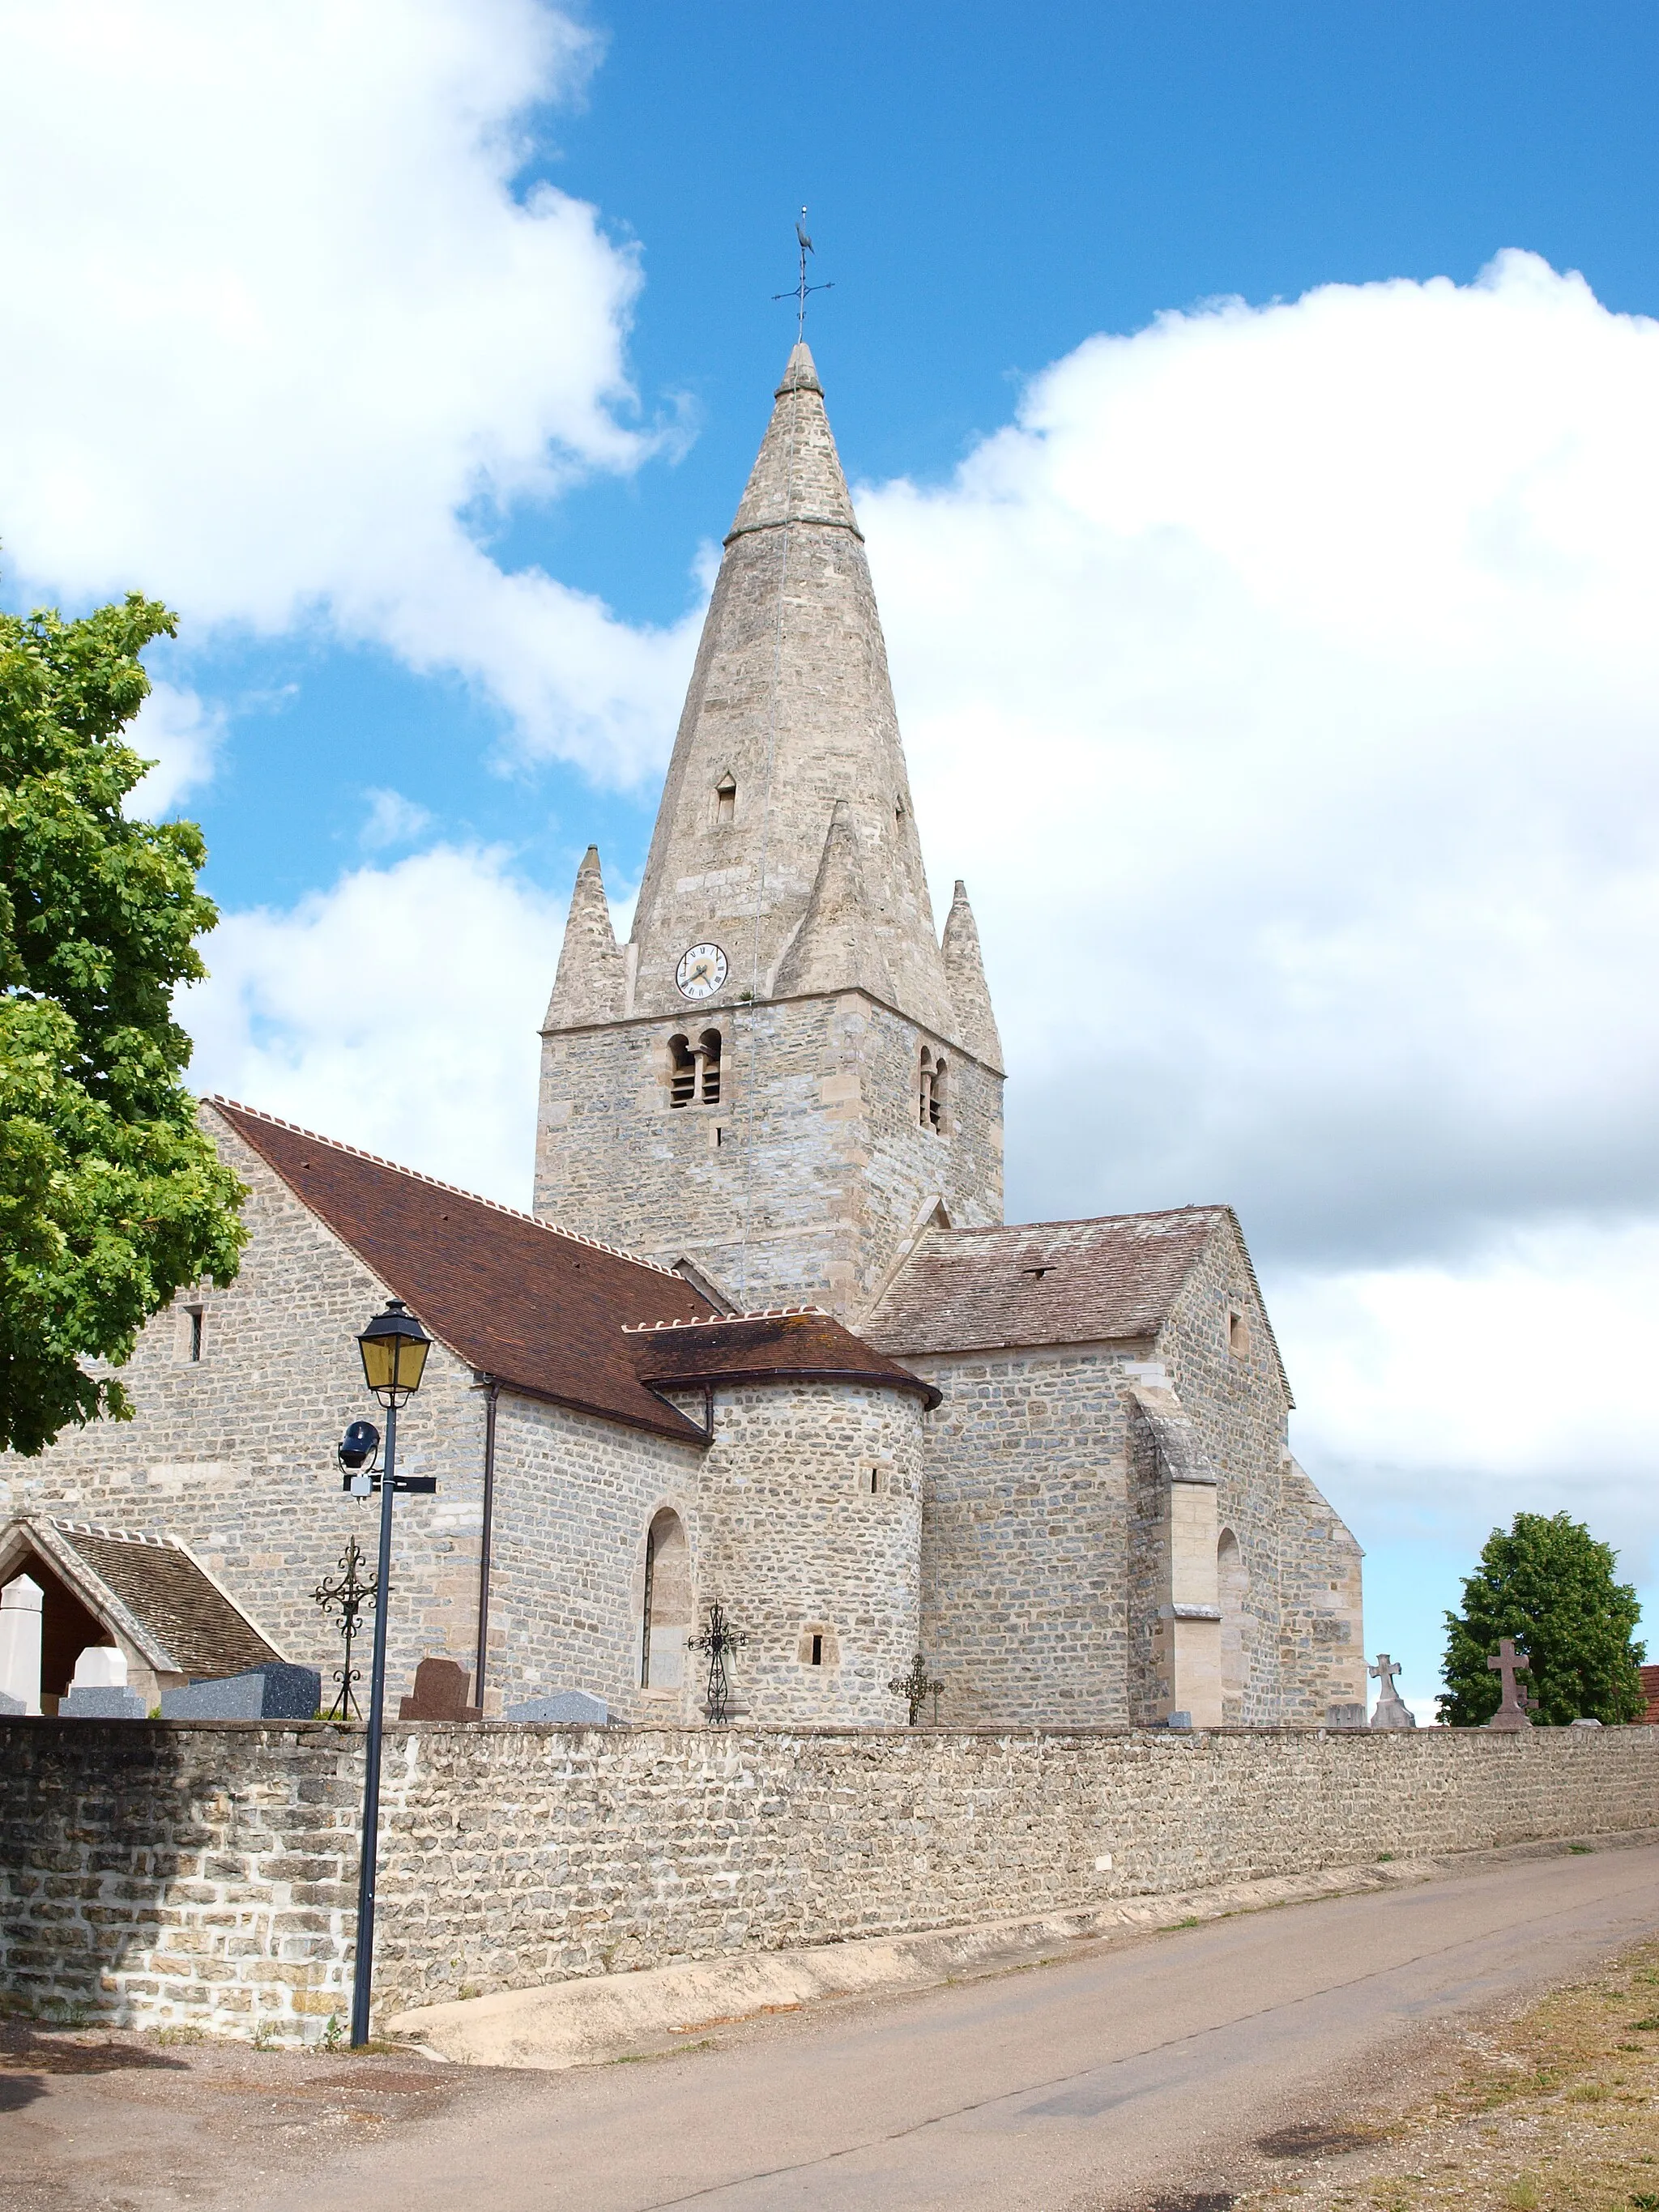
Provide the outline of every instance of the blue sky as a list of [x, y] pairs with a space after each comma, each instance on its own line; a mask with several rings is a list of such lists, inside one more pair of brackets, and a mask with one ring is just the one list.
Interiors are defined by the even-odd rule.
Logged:
[[[611, 235], [635, 247], [644, 278], [628, 343], [641, 422], [683, 422], [691, 435], [670, 458], [516, 512], [491, 540], [504, 566], [540, 564], [638, 623], [670, 623], [694, 602], [696, 555], [730, 520], [790, 332], [793, 210], [805, 202], [819, 249], [812, 274], [836, 289], [812, 303], [811, 329], [849, 476], [939, 480], [1007, 416], [1019, 383], [1097, 330], [1135, 331], [1165, 309], [1233, 293], [1257, 304], [1333, 282], [1474, 275], [1501, 246], [1519, 244], [1585, 276], [1606, 305], [1650, 313], [1659, 307], [1658, 18], [1640, 8], [1227, 6], [969, 7], [793, 11], [731, 0], [718, 11], [639, 6], [587, 10], [602, 55], [583, 95], [532, 111], [520, 193], [544, 179], [595, 204]], [[493, 718], [458, 684], [412, 681], [385, 654], [332, 650], [313, 637], [206, 650], [186, 630], [175, 658], [195, 684], [244, 705], [216, 785], [193, 801], [211, 836], [210, 886], [230, 905], [283, 899], [331, 880], [357, 828], [362, 788], [393, 780], [447, 823], [522, 840], [524, 785], [489, 772]], [[621, 805], [556, 772], [536, 791], [550, 817], [526, 858], [550, 868], [592, 829], [632, 872], [641, 864], [653, 794]]]
[[[1645, 1007], [1656, 939], [1651, 516], [1659, 20], [1638, 8], [1224, 6], [544, 9], [532, 0], [355, 0], [298, 35], [281, 7], [146, 0], [100, 15], [16, 12], [10, 92], [0, 90], [0, 195], [13, 246], [0, 390], [31, 435], [0, 458], [0, 592], [77, 605], [133, 583], [179, 606], [180, 642], [155, 653], [157, 796], [204, 822], [225, 922], [193, 1008], [201, 1079], [512, 1199], [523, 1199], [534, 1032], [576, 857], [597, 836], [615, 898], [636, 880], [703, 593], [792, 334], [793, 215], [805, 201], [818, 249], [811, 334], [872, 544], [937, 901], [969, 873], [1011, 1051], [1010, 1210], [1015, 1218], [1231, 1198], [1254, 1243], [1299, 1395], [1298, 1447], [1370, 1549], [1369, 1637], [1407, 1657], [1408, 1692], [1432, 1690], [1438, 1611], [1486, 1530], [1519, 1506], [1583, 1511], [1648, 1579], [1656, 1455], [1624, 1376], [1642, 1368], [1659, 1249], [1659, 1036]], [[351, 982], [378, 931], [416, 947], [420, 990], [377, 1015]]]

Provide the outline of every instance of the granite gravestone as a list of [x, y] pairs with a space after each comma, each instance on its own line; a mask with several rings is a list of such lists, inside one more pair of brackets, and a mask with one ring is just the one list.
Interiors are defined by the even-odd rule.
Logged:
[[230, 1720], [311, 1720], [320, 1705], [321, 1678], [319, 1669], [274, 1661], [233, 1676], [193, 1680], [185, 1686], [162, 1692], [161, 1711], [162, 1719]]

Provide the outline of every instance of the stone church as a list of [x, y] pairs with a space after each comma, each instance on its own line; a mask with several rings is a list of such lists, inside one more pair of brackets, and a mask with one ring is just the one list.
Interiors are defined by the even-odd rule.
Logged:
[[893, 1685], [922, 1653], [945, 1725], [1312, 1724], [1364, 1709], [1359, 1549], [1288, 1449], [1289, 1388], [1237, 1222], [1224, 1205], [1045, 1224], [1003, 1224], [1002, 1049], [964, 886], [937, 933], [866, 555], [809, 349], [796, 346], [729, 534], [676, 741], [629, 941], [616, 943], [596, 850], [580, 866], [544, 1028], [532, 1214], [520, 1213], [228, 1100], [205, 1101], [202, 1115], [246, 1185], [250, 1241], [237, 1283], [181, 1299], [146, 1329], [127, 1374], [137, 1418], [70, 1434], [39, 1459], [0, 1466], [0, 1585], [26, 1572], [44, 1594], [38, 1705], [53, 1711], [85, 1644], [117, 1644], [143, 1696], [270, 1654], [334, 1670], [336, 1640], [313, 1595], [379, 1509], [343, 1494], [335, 1443], [367, 1401], [353, 1337], [388, 1295], [404, 1298], [436, 1339], [423, 1387], [400, 1420], [400, 1464], [437, 1488], [399, 1501], [390, 1628], [394, 1695], [426, 1655], [459, 1661], [487, 1714], [562, 1689], [592, 1692], [622, 1721], [696, 1723], [705, 1677], [690, 1641], [717, 1601], [744, 1639], [732, 1662], [735, 1716], [756, 1725], [902, 1726], [909, 1709]]

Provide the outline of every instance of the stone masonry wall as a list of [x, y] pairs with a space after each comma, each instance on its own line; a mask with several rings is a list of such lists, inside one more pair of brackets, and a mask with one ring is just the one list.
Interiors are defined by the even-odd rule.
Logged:
[[[1001, 1077], [911, 1022], [856, 993], [733, 1006], [546, 1035], [544, 1046], [535, 1205], [540, 1217], [658, 1260], [691, 1255], [748, 1307], [817, 1298], [843, 1317], [867, 1304], [927, 1197], [941, 1196], [958, 1225], [1000, 1221], [1002, 1200]], [[669, 1038], [682, 1033], [693, 1042], [708, 1027], [722, 1034], [720, 1103], [671, 1107]], [[922, 1043], [947, 1060], [946, 1124], [942, 1134], [919, 1127], [917, 1101]]]
[[502, 1391], [498, 1409], [486, 1710], [495, 1712], [523, 1699], [559, 1690], [580, 1689], [602, 1697], [619, 1717], [664, 1717], [640, 1692], [640, 1640], [646, 1534], [656, 1511], [671, 1506], [692, 1534], [702, 1448]]
[[[1659, 1825], [1659, 1729], [1369, 1732], [798, 1732], [510, 1728], [395, 1724], [388, 1733], [377, 1970], [380, 2008], [690, 1959], [927, 1929], [1367, 1860], [1644, 1829]], [[326, 1727], [27, 1721], [0, 1723], [0, 1983], [11, 2003], [41, 2012], [149, 2024], [181, 2020], [239, 2034], [264, 2021], [282, 2035], [314, 2038], [348, 2007], [354, 1846], [362, 1737]]]
[[945, 1683], [940, 1714], [952, 1726], [991, 1723], [1123, 1724], [1128, 1720], [1125, 1368], [1122, 1347], [1085, 1346], [913, 1359], [909, 1364], [944, 1392], [944, 1402], [925, 1419], [927, 1491], [923, 1513], [923, 1647], [932, 1671]]
[[[828, 1723], [884, 1726], [904, 1717], [890, 1681], [906, 1672], [918, 1647], [921, 1603], [921, 1407], [915, 1394], [824, 1382], [721, 1389], [717, 1396], [714, 1443], [700, 1470], [694, 1580], [700, 1609], [716, 1598], [749, 1641], [732, 1665], [738, 1706], [772, 1726]], [[688, 1688], [699, 1692], [703, 1678], [693, 1662]], [[812, 1637], [820, 1637], [820, 1664], [811, 1663]]]
[[[177, 1536], [190, 1546], [289, 1659], [330, 1671], [339, 1663], [338, 1641], [310, 1596], [319, 1577], [331, 1575], [353, 1531], [372, 1558], [380, 1503], [343, 1495], [335, 1447], [349, 1419], [385, 1418], [365, 1390], [356, 1337], [387, 1291], [293, 1195], [258, 1156], [209, 1114], [220, 1148], [251, 1192], [245, 1215], [252, 1233], [237, 1281], [185, 1299], [148, 1324], [124, 1373], [137, 1418], [70, 1431], [38, 1458], [0, 1457], [0, 1512], [60, 1516]], [[398, 1595], [392, 1616], [391, 1680], [402, 1689], [428, 1652], [474, 1665], [482, 1496], [483, 1405], [468, 1368], [434, 1346], [421, 1391], [399, 1416], [399, 1468], [440, 1478], [436, 1496], [402, 1497], [397, 1505]], [[191, 1361], [185, 1306], [203, 1306], [202, 1358]]]

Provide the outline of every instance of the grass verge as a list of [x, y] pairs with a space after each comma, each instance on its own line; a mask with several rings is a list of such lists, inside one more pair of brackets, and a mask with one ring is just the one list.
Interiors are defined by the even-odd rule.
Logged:
[[[1593, 1978], [1562, 1990], [1516, 2015], [1468, 2030], [1458, 2069], [1425, 2105], [1380, 2127], [1383, 2141], [1362, 2162], [1353, 2157], [1239, 2192], [1239, 2206], [1298, 2198], [1304, 2205], [1355, 2208], [1355, 2212], [1419, 2212], [1421, 2207], [1472, 2212], [1659, 2212], [1659, 1943], [1649, 1943], [1622, 1955]], [[1295, 2155], [1295, 2146], [1262, 2142], [1270, 2155]], [[1322, 2149], [1358, 2148], [1332, 2137]]]

